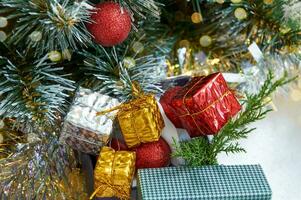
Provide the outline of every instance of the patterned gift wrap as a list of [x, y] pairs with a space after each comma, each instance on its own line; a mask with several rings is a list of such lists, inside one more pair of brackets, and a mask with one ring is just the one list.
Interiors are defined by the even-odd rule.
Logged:
[[97, 110], [108, 109], [117, 106], [120, 104], [118, 100], [108, 96], [83, 88], [79, 88], [77, 92], [73, 103], [64, 121], [64, 125], [62, 131], [60, 139], [61, 142], [67, 144], [73, 148], [82, 152], [95, 155], [98, 155], [100, 148], [107, 143], [114, 128], [113, 123], [116, 112], [112, 112], [102, 116], [96, 116]]
[[259, 165], [252, 165], [222, 166], [215, 165], [217, 166], [193, 167], [177, 167], [148, 169], [142, 169], [138, 170], [138, 199], [145, 200], [271, 200], [272, 193], [262, 169]]

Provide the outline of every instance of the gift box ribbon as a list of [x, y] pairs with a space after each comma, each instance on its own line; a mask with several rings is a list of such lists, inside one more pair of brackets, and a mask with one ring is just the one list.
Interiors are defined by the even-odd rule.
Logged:
[[117, 197], [123, 200], [130, 199], [130, 193], [131, 183], [135, 170], [135, 161], [136, 157], [135, 152], [131, 152], [121, 151], [116, 152], [109, 147], [103, 147], [98, 161], [95, 169], [94, 174], [95, 179], [98, 186], [90, 197], [90, 200], [92, 200], [95, 195], [102, 197]]

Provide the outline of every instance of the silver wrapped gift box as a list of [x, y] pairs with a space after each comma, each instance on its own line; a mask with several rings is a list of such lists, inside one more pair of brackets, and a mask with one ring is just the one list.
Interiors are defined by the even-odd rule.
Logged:
[[120, 104], [118, 100], [109, 96], [101, 94], [97, 92], [93, 92], [92, 90], [83, 88], [79, 88], [77, 92], [70, 110], [65, 118], [60, 140], [62, 143], [70, 145], [74, 149], [78, 150], [85, 153], [91, 154], [98, 155], [100, 148], [105, 145], [108, 141], [113, 130], [113, 126], [114, 118], [117, 112], [110, 112], [106, 115], [96, 116], [96, 112], [105, 110], [116, 107]]

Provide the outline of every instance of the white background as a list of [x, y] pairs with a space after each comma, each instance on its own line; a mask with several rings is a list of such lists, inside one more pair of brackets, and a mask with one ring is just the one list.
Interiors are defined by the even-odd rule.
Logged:
[[301, 200], [301, 101], [297, 102], [292, 101], [290, 98], [278, 97], [274, 102], [278, 110], [270, 113], [266, 119], [253, 124], [257, 128], [246, 140], [242, 140], [241, 144], [248, 152], [244, 153], [232, 155], [220, 155], [218, 160], [220, 164], [260, 164], [263, 168], [273, 192], [273, 200]]

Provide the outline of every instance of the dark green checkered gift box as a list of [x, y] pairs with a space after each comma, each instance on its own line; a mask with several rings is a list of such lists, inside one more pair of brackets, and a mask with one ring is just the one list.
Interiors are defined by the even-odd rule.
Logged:
[[259, 165], [241, 165], [231, 166], [215, 165], [217, 166], [193, 167], [171, 167], [167, 168], [145, 169], [138, 170], [138, 199], [145, 200], [271, 200], [272, 193], [262, 169]]

